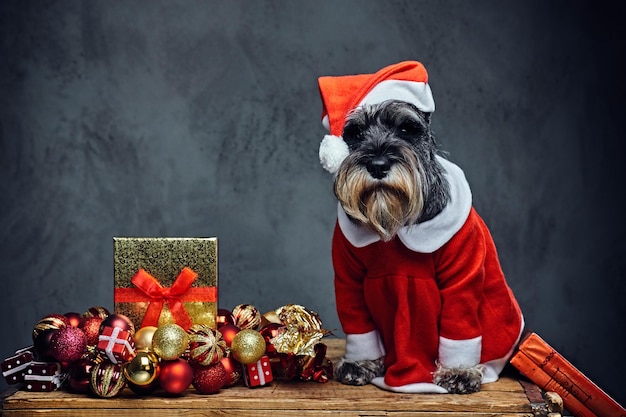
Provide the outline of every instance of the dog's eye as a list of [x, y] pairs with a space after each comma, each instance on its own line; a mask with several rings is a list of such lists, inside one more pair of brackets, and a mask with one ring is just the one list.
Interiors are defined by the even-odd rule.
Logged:
[[344, 140], [349, 147], [351, 147], [359, 142], [363, 140], [364, 134], [362, 129], [357, 125], [353, 124], [349, 124], [344, 127], [343, 136], [342, 134]]
[[406, 121], [402, 123], [398, 126], [398, 131], [402, 136], [409, 137], [413, 137], [420, 134], [423, 131], [421, 126], [418, 122], [410, 120], [412, 121]]

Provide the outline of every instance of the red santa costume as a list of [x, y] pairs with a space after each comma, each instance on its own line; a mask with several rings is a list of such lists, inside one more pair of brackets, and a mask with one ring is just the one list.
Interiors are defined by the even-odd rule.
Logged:
[[[385, 356], [385, 377], [375, 378], [372, 383], [386, 390], [410, 393], [447, 393], [445, 389], [432, 383], [437, 362], [446, 367], [471, 367], [481, 364], [485, 366], [482, 383], [495, 382], [518, 342], [524, 326], [522, 313], [504, 277], [493, 240], [485, 224], [472, 206], [471, 192], [462, 170], [453, 163], [438, 157], [450, 186], [450, 202], [441, 213], [429, 221], [402, 228], [390, 242], [382, 242], [378, 235], [352, 222], [340, 205], [333, 240], [332, 253], [335, 272], [335, 290], [338, 315], [347, 339], [345, 357], [349, 360], [372, 360]], [[324, 103], [324, 124], [332, 131], [325, 138], [320, 149], [320, 160], [327, 170], [335, 172], [347, 154], [347, 147], [340, 136], [349, 110], [365, 103], [371, 104], [390, 99], [398, 99], [411, 102], [424, 111], [434, 112], [434, 104], [423, 66], [416, 62], [403, 62], [369, 75], [320, 78], [320, 90]]]

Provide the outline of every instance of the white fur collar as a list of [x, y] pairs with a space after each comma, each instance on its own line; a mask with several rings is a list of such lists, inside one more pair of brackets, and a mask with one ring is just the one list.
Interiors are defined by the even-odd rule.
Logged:
[[[446, 243], [458, 232], [468, 218], [472, 205], [472, 197], [469, 185], [461, 168], [446, 159], [436, 156], [445, 170], [445, 174], [450, 186], [450, 201], [440, 214], [428, 221], [415, 225], [402, 227], [398, 233], [398, 237], [406, 247], [416, 252], [431, 253], [442, 247]], [[380, 237], [375, 233], [354, 223], [350, 220], [340, 204], [338, 204], [338, 219], [339, 225], [344, 235], [351, 244], [356, 247], [363, 247], [379, 241]]]

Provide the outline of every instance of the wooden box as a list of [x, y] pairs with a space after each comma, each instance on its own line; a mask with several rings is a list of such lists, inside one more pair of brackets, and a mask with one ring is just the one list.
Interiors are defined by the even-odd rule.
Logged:
[[[49, 417], [164, 416], [288, 416], [295, 417], [318, 416], [390, 416], [403, 417], [411, 415], [422, 416], [547, 416], [549, 411], [538, 388], [534, 384], [517, 380], [517, 373], [503, 376], [498, 382], [484, 385], [481, 391], [472, 395], [404, 394], [386, 392], [371, 385], [360, 387], [346, 386], [333, 381], [325, 383], [294, 381], [274, 381], [266, 387], [249, 388], [242, 384], [223, 389], [215, 395], [200, 395], [191, 387], [181, 396], [171, 396], [159, 391], [150, 396], [139, 397], [126, 387], [118, 398], [103, 399], [88, 395], [75, 394], [62, 390], [49, 393], [40, 393], [17, 391], [7, 396], [3, 401], [2, 417], [45, 416]], [[327, 356], [334, 362], [343, 354], [345, 342], [339, 339], [323, 339], [328, 347]], [[554, 412], [551, 417], [560, 414]]]

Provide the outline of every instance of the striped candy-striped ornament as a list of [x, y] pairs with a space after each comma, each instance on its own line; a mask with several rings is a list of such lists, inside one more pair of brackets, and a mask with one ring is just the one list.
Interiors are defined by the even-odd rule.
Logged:
[[119, 394], [126, 384], [126, 379], [123, 373], [123, 365], [105, 362], [94, 365], [91, 371], [91, 376], [90, 381], [92, 391], [97, 395], [104, 398], [108, 398], [113, 397]]
[[189, 330], [189, 348], [191, 361], [200, 365], [207, 366], [218, 363], [226, 354], [227, 346], [220, 331], [212, 328], [206, 325], [198, 324], [192, 326]]

